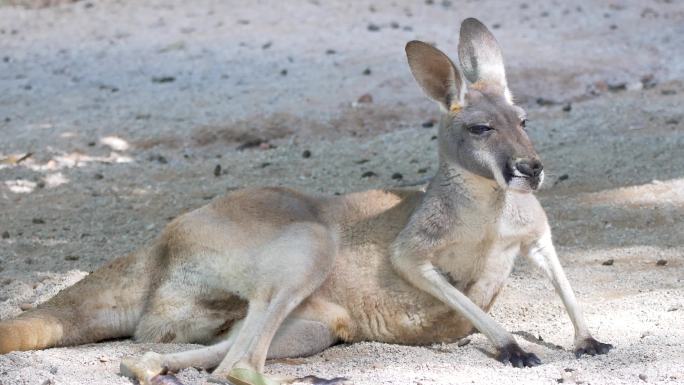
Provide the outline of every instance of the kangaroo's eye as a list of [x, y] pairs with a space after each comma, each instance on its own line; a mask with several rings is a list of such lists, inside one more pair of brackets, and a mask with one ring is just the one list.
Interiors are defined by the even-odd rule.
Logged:
[[527, 119], [522, 119], [521, 123], [520, 124], [522, 128], [526, 128], [526, 125]]
[[476, 125], [468, 127], [468, 131], [472, 134], [477, 135], [482, 135], [489, 132], [493, 130], [493, 128], [489, 126], [483, 125]]

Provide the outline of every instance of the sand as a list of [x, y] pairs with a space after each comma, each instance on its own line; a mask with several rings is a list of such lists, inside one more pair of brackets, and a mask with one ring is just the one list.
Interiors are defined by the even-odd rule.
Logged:
[[[493, 359], [494, 349], [480, 333], [472, 336], [469, 343], [416, 347], [369, 343], [336, 346], [314, 357], [267, 364], [266, 372], [281, 375], [347, 376], [353, 384], [615, 384], [684, 383], [684, 117], [682, 110], [684, 90], [684, 7], [677, 1], [470, 2], [344, 1], [233, 2], [209, 1], [0, 1], [0, 261], [0, 320], [40, 303], [114, 257], [129, 252], [154, 237], [170, 219], [237, 187], [280, 184], [315, 193], [333, 194], [423, 181], [435, 171], [435, 127], [426, 127], [439, 113], [423, 96], [408, 72], [402, 46], [411, 39], [426, 40], [455, 55], [459, 20], [474, 15], [492, 27], [504, 50], [511, 90], [529, 113], [529, 131], [548, 171], [546, 184], [538, 194], [548, 213], [559, 253], [596, 339], [616, 345], [608, 355], [575, 359], [572, 353], [572, 326], [550, 284], [525, 260], [519, 262], [491, 314], [544, 362], [540, 367], [522, 369], [506, 368]], [[124, 355], [185, 350], [193, 345], [136, 344], [127, 340], [0, 356], [0, 384], [131, 384], [118, 375], [119, 360]], [[188, 385], [206, 383], [207, 373], [188, 368], [178, 375]]]

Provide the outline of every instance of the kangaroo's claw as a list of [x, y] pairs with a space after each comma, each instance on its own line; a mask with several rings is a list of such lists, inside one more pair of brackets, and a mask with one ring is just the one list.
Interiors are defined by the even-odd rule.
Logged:
[[575, 356], [578, 358], [585, 354], [590, 355], [594, 355], [605, 354], [609, 352], [613, 347], [613, 345], [600, 342], [591, 337], [584, 340], [576, 346], [575, 352]]
[[541, 361], [535, 354], [526, 352], [516, 344], [510, 344], [500, 350], [496, 358], [501, 362], [505, 364], [510, 363], [514, 367], [520, 368], [537, 366], [541, 364]]

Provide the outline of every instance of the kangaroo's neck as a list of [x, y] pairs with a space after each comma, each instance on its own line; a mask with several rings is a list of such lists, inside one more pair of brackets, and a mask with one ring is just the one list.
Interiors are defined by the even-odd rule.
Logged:
[[449, 163], [441, 160], [436, 174], [430, 182], [426, 191], [424, 202], [429, 207], [433, 205], [429, 202], [437, 200], [447, 207], [464, 209], [467, 208], [478, 210], [485, 208], [489, 210], [497, 208], [504, 200], [506, 192], [498, 185], [496, 181], [485, 178], [475, 174], [457, 165]]

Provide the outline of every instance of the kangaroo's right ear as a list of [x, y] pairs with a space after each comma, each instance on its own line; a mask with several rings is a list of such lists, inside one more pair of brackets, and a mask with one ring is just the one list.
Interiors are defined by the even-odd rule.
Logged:
[[405, 49], [412, 74], [426, 94], [432, 99], [440, 104], [445, 111], [459, 109], [463, 106], [464, 92], [463, 81], [458, 70], [446, 54], [426, 43], [419, 41], [412, 41], [407, 44]]

